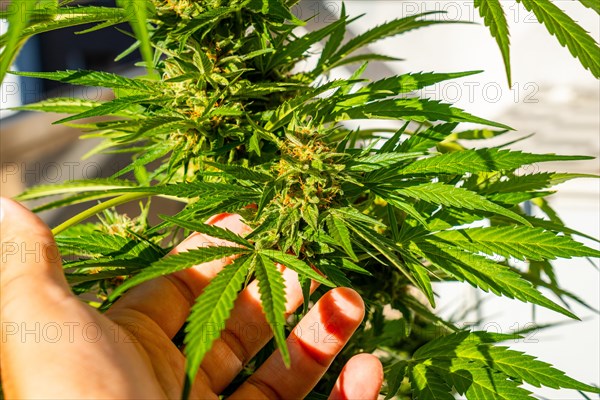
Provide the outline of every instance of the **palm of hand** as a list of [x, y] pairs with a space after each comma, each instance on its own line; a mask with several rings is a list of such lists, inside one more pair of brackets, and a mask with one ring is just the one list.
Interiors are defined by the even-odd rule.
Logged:
[[[84, 304], [71, 294], [60, 266], [60, 257], [42, 257], [42, 262], [33, 263], [25, 258], [14, 256], [2, 260], [0, 308], [3, 330], [3, 347], [0, 356], [3, 387], [7, 398], [178, 398], [181, 394], [186, 358], [171, 340], [187, 318], [191, 304], [209, 282], [230, 260], [219, 260], [147, 282], [131, 290], [103, 315]], [[257, 371], [232, 394], [231, 399], [302, 398], [312, 389], [363, 319], [364, 307], [359, 295], [350, 289], [338, 288], [325, 294], [291, 333], [288, 342], [292, 362], [290, 369], [286, 369], [278, 352], [274, 353]], [[251, 358], [270, 340], [272, 333], [263, 315], [256, 281], [252, 282], [240, 294], [223, 332], [203, 361], [192, 389], [191, 398], [216, 399]], [[342, 372], [329, 398], [375, 399], [382, 381], [381, 365], [374, 356], [363, 354], [351, 359]], [[15, 202], [3, 200], [2, 209], [10, 208], [12, 216], [2, 220], [2, 242], [41, 243], [43, 249], [56, 249], [51, 233], [39, 219]], [[281, 267], [286, 284], [287, 310], [290, 314], [302, 303], [302, 296], [297, 277], [293, 271]], [[242, 234], [247, 228], [235, 215], [219, 215], [208, 221]], [[195, 233], [179, 245], [172, 253], [202, 246], [214, 245], [215, 239]], [[43, 340], [24, 333], [31, 326], [40, 327], [43, 339], [49, 339], [49, 332], [53, 332], [52, 340]], [[21, 223], [9, 225], [13, 218]]]

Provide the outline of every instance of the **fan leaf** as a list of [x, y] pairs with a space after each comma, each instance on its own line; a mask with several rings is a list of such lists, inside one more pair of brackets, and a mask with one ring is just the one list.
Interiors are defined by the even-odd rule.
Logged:
[[258, 281], [258, 286], [264, 314], [274, 333], [275, 340], [278, 348], [281, 354], [285, 365], [289, 367], [290, 363], [290, 355], [287, 347], [285, 333], [285, 327], [286, 297], [285, 286], [282, 274], [279, 270], [274, 262], [263, 255], [255, 256], [255, 274]]
[[594, 159], [593, 157], [583, 156], [573, 156], [549, 154], [535, 154], [518, 151], [491, 149], [479, 149], [475, 150], [468, 150], [446, 153], [418, 160], [399, 171], [400, 175], [415, 174], [463, 174], [466, 172], [478, 173], [476, 172], [490, 172], [500, 170], [514, 170], [522, 166], [537, 163], [555, 161], [584, 160]]
[[253, 258], [246, 256], [238, 259], [231, 264], [224, 267], [203, 291], [192, 308], [185, 331], [186, 376], [182, 398], [187, 398], [190, 390], [202, 361], [214, 342], [220, 335], [234, 305], [235, 300], [247, 277]]
[[586, 257], [600, 257], [600, 251], [589, 248], [580, 243], [573, 240], [566, 236], [560, 236], [540, 228], [530, 228], [522, 226], [495, 226], [493, 227], [443, 231], [435, 234], [435, 238], [460, 247], [471, 252], [482, 252], [492, 255], [496, 254], [508, 258], [512, 257], [524, 260], [528, 259], [541, 261], [559, 258]]
[[524, 224], [530, 226], [529, 221], [520, 215], [512, 211], [490, 201], [476, 193], [465, 189], [438, 182], [436, 183], [428, 183], [397, 190], [394, 192], [398, 195], [416, 199], [435, 204], [472, 210], [479, 210], [502, 215]]
[[467, 252], [455, 247], [436, 243], [429, 242], [417, 244], [422, 254], [439, 268], [446, 271], [461, 281], [465, 281], [485, 291], [491, 291], [497, 295], [501, 294], [510, 298], [515, 298], [522, 301], [537, 304], [575, 319], [580, 320], [576, 315], [548, 299], [532, 286], [530, 282], [524, 279], [517, 273], [508, 267], [481, 256]]
[[600, 78], [600, 49], [597, 42], [579, 25], [575, 21], [549, 0], [518, 0], [528, 11], [532, 11], [540, 22], [544, 24], [550, 34], [554, 35], [562, 46], [566, 46], [574, 57], [578, 58], [582, 66], [590, 71], [596, 78]]
[[149, 280], [208, 262], [220, 259], [224, 259], [235, 255], [248, 253], [248, 251], [238, 247], [214, 246], [208, 246], [195, 249], [169, 256], [153, 263], [144, 269], [138, 274], [127, 280], [120, 286], [113, 291], [109, 297], [110, 300], [114, 300], [127, 290]]
[[510, 43], [508, 25], [504, 11], [501, 4], [500, 0], [474, 0], [474, 5], [479, 11], [480, 16], [483, 18], [485, 24], [490, 30], [491, 35], [495, 38], [501, 52], [505, 67], [506, 74], [509, 86], [512, 86], [511, 77], [510, 54], [509, 49]]

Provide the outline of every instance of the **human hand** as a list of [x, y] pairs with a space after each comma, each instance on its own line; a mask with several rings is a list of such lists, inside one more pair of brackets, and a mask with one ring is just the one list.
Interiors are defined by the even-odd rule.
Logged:
[[[130, 290], [103, 315], [73, 296], [64, 276], [57, 248], [50, 230], [39, 218], [14, 201], [2, 198], [0, 227], [2, 246], [0, 269], [0, 319], [2, 326], [2, 344], [0, 352], [0, 370], [5, 398], [99, 399], [112, 398], [126, 399], [179, 398], [183, 384], [185, 357], [171, 340], [187, 319], [193, 301], [217, 273], [232, 260], [225, 259], [207, 263], [174, 274], [149, 281]], [[324, 295], [287, 338], [292, 367], [286, 369], [278, 350], [244, 383], [231, 395], [230, 399], [302, 399], [315, 385], [363, 319], [364, 305], [357, 292], [347, 288], [336, 288]], [[273, 336], [262, 311], [256, 282], [251, 282], [240, 294], [223, 332], [203, 361], [191, 393], [191, 398], [216, 399], [245, 365]], [[383, 374], [380, 362], [373, 355], [361, 354], [352, 358], [343, 369], [329, 399], [376, 399], [382, 383]], [[282, 266], [287, 296], [286, 311], [291, 314], [302, 302], [302, 293], [296, 273]], [[207, 222], [241, 234], [249, 231], [236, 214], [221, 214]], [[170, 253], [216, 244], [216, 239], [195, 232]]]

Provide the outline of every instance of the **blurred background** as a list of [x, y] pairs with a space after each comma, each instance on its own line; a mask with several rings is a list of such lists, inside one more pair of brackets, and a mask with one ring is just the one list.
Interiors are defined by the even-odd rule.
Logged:
[[[600, 83], [587, 71], [520, 5], [512, 1], [503, 1], [510, 27], [513, 85], [508, 87], [500, 52], [469, 0], [454, 1], [350, 0], [345, 2], [348, 16], [366, 15], [349, 26], [353, 35], [392, 18], [427, 11], [446, 11], [435, 18], [476, 23], [432, 26], [375, 43], [368, 51], [392, 55], [405, 61], [371, 64], [365, 74], [371, 78], [421, 71], [452, 72], [470, 70], [484, 70], [479, 74], [422, 90], [422, 95], [451, 102], [475, 115], [504, 123], [515, 128], [514, 132], [483, 144], [496, 145], [534, 134], [526, 140], [513, 144], [512, 148], [535, 152], [600, 156]], [[82, 161], [81, 157], [95, 145], [94, 140], [79, 140], [80, 131], [50, 124], [60, 115], [14, 112], [7, 108], [56, 96], [76, 96], [94, 100], [109, 99], [112, 93], [98, 88], [77, 88], [34, 79], [10, 76], [2, 86], [0, 96], [0, 122], [1, 196], [14, 196], [31, 185], [56, 183], [63, 180], [109, 176], [128, 163], [127, 157], [112, 155], [95, 156]], [[538, 324], [559, 323], [556, 327], [534, 331], [525, 338], [510, 345], [552, 363], [572, 376], [587, 383], [600, 384], [600, 321], [598, 314], [574, 303], [572, 309], [584, 322], [572, 323], [555, 313], [506, 299], [489, 296], [460, 284], [437, 284], [436, 291], [440, 297], [439, 308], [445, 315], [461, 315], [460, 323], [468, 325], [478, 322], [477, 329], [508, 333]], [[63, 69], [98, 69], [133, 76], [143, 71], [131, 67], [136, 60], [134, 55], [115, 63], [114, 58], [131, 44], [131, 39], [113, 27], [81, 36], [73, 35], [79, 28], [62, 30], [41, 35], [30, 41], [18, 58], [15, 68], [26, 71], [53, 71]], [[567, 225], [594, 237], [600, 237], [600, 179], [580, 179], [559, 186], [550, 201]], [[596, 308], [600, 307], [600, 274], [589, 260], [560, 260], [556, 263], [559, 280], [566, 289], [575, 292], [586, 302]], [[303, 0], [294, 9], [295, 15], [302, 19], [313, 17], [306, 26], [307, 31], [332, 22], [339, 16], [342, 3], [338, 1]], [[553, 1], [598, 39], [600, 27], [599, 17], [573, 0]], [[600, 174], [600, 160], [534, 165], [528, 172], [539, 170]], [[82, 209], [72, 207], [65, 211], [42, 213], [46, 222], [53, 226]], [[582, 398], [577, 392], [537, 389], [547, 399], [571, 399]], [[332, 78], [351, 75], [353, 66], [336, 70]], [[161, 211], [166, 213], [175, 205], [165, 202]], [[91, 4], [110, 6], [112, 1], [96, 1]], [[476, 312], [468, 310], [479, 302], [483, 305]], [[599, 244], [578, 238], [593, 248]], [[7, 26], [0, 21], [0, 31], [4, 32]]]

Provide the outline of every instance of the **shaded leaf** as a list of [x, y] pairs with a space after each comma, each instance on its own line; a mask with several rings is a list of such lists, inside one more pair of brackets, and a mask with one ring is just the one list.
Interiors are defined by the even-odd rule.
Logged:
[[335, 285], [327, 279], [311, 268], [308, 264], [292, 255], [284, 253], [285, 252], [274, 250], [260, 250], [259, 253], [275, 262], [279, 263], [301, 275], [303, 275], [320, 283], [330, 287], [335, 287]]
[[451, 394], [452, 390], [441, 376], [436, 373], [432, 368], [420, 363], [409, 368], [409, 375], [411, 382], [412, 389], [416, 399], [423, 400], [453, 400], [455, 397]]
[[326, 219], [326, 223], [328, 228], [329, 234], [335, 239], [352, 259], [356, 261], [358, 260], [355, 253], [353, 249], [349, 231], [344, 222], [336, 217], [334, 214], [329, 214]]
[[23, 0], [21, 1], [13, 1], [8, 4], [8, 20], [9, 28], [4, 39], [0, 45], [2, 48], [0, 62], [0, 82], [2, 82], [7, 72], [25, 41], [20, 38], [29, 21], [38, 3], [38, 0]]
[[285, 365], [289, 368], [290, 362], [290, 355], [286, 345], [285, 329], [286, 295], [284, 282], [282, 274], [279, 270], [274, 262], [261, 254], [255, 258], [255, 267], [254, 271], [257, 278], [262, 307], [267, 320], [273, 331], [277, 347], [280, 351]]
[[146, 64], [149, 73], [151, 73], [153, 65], [153, 54], [147, 25], [148, 15], [148, 2], [145, 0], [117, 0], [120, 5], [125, 10], [134, 33], [140, 44], [141, 55]]
[[600, 2], [597, 0], [579, 0], [580, 3], [586, 7], [591, 9], [595, 11], [596, 13], [600, 14]]
[[160, 85], [156, 82], [146, 80], [129, 78], [112, 73], [99, 71], [79, 70], [64, 70], [66, 71], [46, 72], [22, 72], [14, 71], [10, 73], [17, 75], [34, 78], [45, 79], [77, 85], [105, 87], [110, 88], [130, 89], [150, 93], [156, 93], [160, 91]]
[[185, 370], [186, 374], [182, 398], [186, 398], [196, 377], [198, 370], [203, 359], [210, 349], [214, 341], [219, 337], [232, 310], [238, 293], [242, 287], [254, 257], [241, 257], [233, 263], [224, 267], [211, 281], [203, 291], [192, 308], [186, 327], [185, 345], [186, 363]]
[[330, 59], [330, 63], [334, 65], [337, 61], [342, 60], [351, 53], [372, 43], [385, 38], [393, 36], [419, 28], [441, 23], [447, 23], [451, 22], [439, 18], [430, 20], [423, 19], [428, 16], [443, 13], [439, 11], [432, 11], [418, 14], [399, 19], [393, 20], [377, 26], [351, 39], [338, 50]]
[[[102, 21], [111, 21], [114, 25], [124, 21], [126, 13], [122, 8], [108, 7], [84, 6], [82, 7], [60, 7], [53, 11], [53, 17], [49, 19], [45, 19], [32, 24], [21, 30], [18, 40], [22, 40], [34, 35], [63, 28]], [[8, 39], [7, 34], [0, 36], [0, 47], [6, 46]]]
[[576, 315], [548, 299], [536, 289], [530, 283], [508, 267], [481, 256], [447, 245], [429, 242], [428, 244], [421, 243], [417, 246], [424, 256], [440, 268], [462, 281], [466, 280], [474, 286], [486, 291], [491, 291], [497, 295], [501, 294], [511, 298], [515, 298], [525, 302], [529, 302], [537, 304], [563, 314], [574, 319], [579, 319]]
[[169, 274], [198, 265], [215, 260], [222, 259], [236, 255], [247, 253], [248, 251], [238, 247], [214, 246], [207, 246], [168, 256], [152, 264], [145, 268], [137, 275], [127, 280], [120, 286], [113, 291], [109, 297], [113, 301], [120, 295], [127, 290], [138, 285], [143, 282], [165, 275]]
[[241, 236], [228, 229], [217, 226], [191, 220], [185, 220], [173, 217], [162, 215], [160, 215], [161, 218], [183, 228], [205, 234], [212, 237], [221, 239], [238, 244], [247, 248], [253, 248], [252, 244]]

